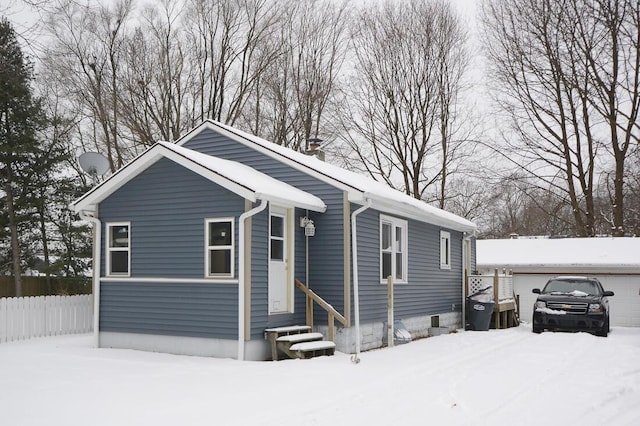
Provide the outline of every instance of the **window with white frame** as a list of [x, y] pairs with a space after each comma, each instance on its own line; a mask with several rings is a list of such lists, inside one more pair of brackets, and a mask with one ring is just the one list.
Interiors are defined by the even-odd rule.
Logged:
[[407, 221], [392, 217], [380, 215], [380, 260], [381, 282], [386, 283], [387, 278], [390, 276], [394, 277], [395, 282], [407, 282], [407, 260], [408, 256], [407, 243]]
[[440, 269], [451, 269], [451, 240], [450, 233], [445, 231], [440, 231]]
[[106, 271], [108, 276], [130, 276], [130, 222], [122, 222], [120, 223], [107, 223], [107, 240]]
[[220, 218], [218, 219], [208, 219], [205, 221], [206, 225], [206, 251], [205, 255], [206, 273], [206, 277], [223, 278], [230, 278], [234, 276], [234, 222], [233, 218]]

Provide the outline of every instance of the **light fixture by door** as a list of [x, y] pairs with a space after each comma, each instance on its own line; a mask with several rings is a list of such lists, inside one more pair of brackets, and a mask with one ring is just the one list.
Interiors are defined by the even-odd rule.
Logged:
[[300, 226], [304, 228], [305, 236], [310, 237], [316, 236], [315, 235], [315, 226], [313, 220], [312, 220], [305, 216], [306, 217], [300, 217]]

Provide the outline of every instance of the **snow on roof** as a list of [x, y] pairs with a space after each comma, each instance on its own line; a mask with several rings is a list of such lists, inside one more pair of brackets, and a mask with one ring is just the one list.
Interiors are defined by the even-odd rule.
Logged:
[[477, 268], [531, 268], [548, 269], [556, 267], [590, 269], [601, 268], [640, 269], [640, 238], [620, 237], [609, 237], [605, 238], [561, 238], [557, 239], [543, 238], [531, 238], [476, 240], [476, 262]]
[[267, 200], [286, 206], [297, 207], [322, 212], [326, 211], [326, 205], [322, 200], [314, 195], [296, 188], [243, 164], [233, 161], [217, 158], [170, 143], [164, 142], [159, 142], [122, 168], [99, 185], [72, 203], [70, 207], [73, 211], [93, 210], [97, 204], [106, 198], [135, 176], [162, 158], [167, 158], [193, 171], [235, 193], [254, 202], [258, 200]]
[[203, 127], [211, 127], [214, 131], [222, 129], [232, 138], [248, 141], [264, 149], [294, 162], [297, 166], [301, 166], [307, 171], [311, 170], [321, 175], [324, 180], [334, 184], [340, 184], [352, 196], [358, 192], [358, 197], [350, 197], [350, 200], [364, 205], [367, 199], [371, 199], [374, 207], [383, 211], [401, 213], [413, 218], [427, 222], [450, 227], [455, 230], [472, 232], [478, 227], [472, 222], [454, 214], [435, 207], [388, 186], [369, 177], [341, 168], [318, 159], [268, 141], [256, 136], [212, 120], [208, 120], [178, 142], [178, 145], [184, 144]]
[[296, 188], [286, 183], [276, 179], [241, 163], [207, 155], [172, 143], [164, 142], [158, 142], [158, 144], [191, 160], [213, 172], [217, 173], [253, 191], [258, 199], [264, 199], [322, 212], [326, 211], [326, 205], [319, 197]]

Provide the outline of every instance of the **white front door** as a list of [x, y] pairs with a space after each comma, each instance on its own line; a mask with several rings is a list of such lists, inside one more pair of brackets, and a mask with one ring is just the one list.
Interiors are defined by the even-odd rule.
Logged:
[[269, 314], [291, 312], [292, 302], [291, 304], [292, 272], [289, 263], [289, 256], [291, 252], [291, 243], [290, 238], [291, 228], [291, 220], [292, 216], [288, 210], [284, 208], [272, 206], [270, 210], [269, 229], [269, 281], [268, 292]]

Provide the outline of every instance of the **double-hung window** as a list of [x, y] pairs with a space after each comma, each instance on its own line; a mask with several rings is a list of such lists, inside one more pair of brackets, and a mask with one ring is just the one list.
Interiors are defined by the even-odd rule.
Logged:
[[392, 276], [396, 282], [407, 282], [407, 260], [408, 256], [407, 231], [407, 221], [393, 217], [381, 215], [380, 220], [380, 260], [381, 282], [385, 282], [389, 276]]
[[106, 262], [107, 276], [130, 276], [130, 222], [122, 222], [120, 223], [107, 223], [107, 247]]
[[223, 278], [232, 278], [234, 275], [234, 222], [233, 218], [221, 218], [219, 219], [208, 219], [205, 221], [206, 229], [206, 251], [205, 255], [206, 273], [206, 277]]
[[440, 269], [451, 269], [451, 240], [450, 233], [445, 231], [440, 231]]

